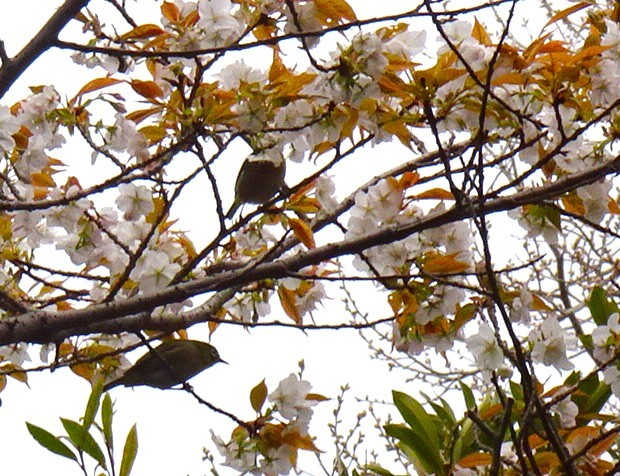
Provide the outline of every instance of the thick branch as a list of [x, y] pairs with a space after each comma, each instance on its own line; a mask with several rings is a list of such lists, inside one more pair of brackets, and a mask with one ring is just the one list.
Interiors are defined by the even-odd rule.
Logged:
[[89, 0], [66, 0], [65, 2], [22, 50], [13, 59], [5, 59], [0, 70], [0, 99], [6, 93], [17, 79], [41, 54], [54, 45], [58, 38], [59, 33], [72, 18], [85, 6], [89, 3]]
[[[258, 265], [251, 263], [242, 269], [218, 273], [203, 279], [171, 286], [157, 293], [133, 297], [117, 302], [96, 304], [83, 309], [54, 313], [42, 311], [29, 312], [0, 321], [0, 346], [18, 342], [48, 342], [51, 336], [56, 336], [64, 331], [74, 335], [96, 332], [120, 332], [138, 327], [150, 329], [177, 329], [206, 321], [204, 314], [187, 313], [176, 316], [152, 316], [147, 313], [159, 306], [177, 302], [208, 292], [224, 291], [229, 294], [233, 288], [265, 279], [280, 279], [309, 266], [342, 256], [359, 253], [371, 247], [394, 242], [416, 233], [476, 216], [506, 211], [525, 205], [553, 199], [565, 193], [595, 181], [608, 174], [617, 172], [620, 168], [620, 156], [609, 163], [574, 174], [547, 185], [485, 202], [483, 211], [479, 206], [455, 208], [395, 227], [384, 228], [360, 238], [345, 240]], [[115, 320], [123, 325], [111, 330], [110, 321]]]

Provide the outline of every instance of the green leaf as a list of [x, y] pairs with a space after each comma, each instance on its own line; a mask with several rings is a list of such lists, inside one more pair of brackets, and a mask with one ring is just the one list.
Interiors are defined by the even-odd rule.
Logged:
[[370, 472], [377, 474], [381, 476], [394, 476], [394, 474], [378, 465], [374, 464], [369, 464], [365, 466], [365, 469]]
[[594, 286], [587, 304], [593, 319], [597, 325], [606, 325], [610, 315], [618, 311], [618, 307], [616, 303], [608, 299], [606, 291], [601, 286]]
[[580, 382], [581, 378], [581, 372], [579, 371], [573, 371], [564, 381], [563, 385], [568, 386], [576, 385]]
[[103, 382], [100, 377], [93, 386], [91, 393], [88, 400], [85, 412], [83, 419], [83, 426], [86, 430], [91, 426], [94, 420], [98, 410], [99, 406], [100, 399], [102, 391]]
[[436, 451], [440, 451], [437, 443], [439, 440], [439, 432], [434, 418], [425, 411], [422, 405], [413, 398], [406, 394], [397, 391], [392, 392], [394, 402], [399, 411], [412, 430], [427, 438]]
[[77, 457], [70, 448], [63, 443], [60, 439], [44, 429], [28, 422], [26, 422], [27, 428], [32, 437], [42, 446], [51, 452], [64, 457], [77, 461]]
[[524, 396], [523, 389], [520, 384], [517, 383], [511, 380], [509, 384], [513, 398], [514, 398], [515, 402], [524, 402]]
[[436, 414], [440, 419], [446, 427], [451, 429], [456, 423], [456, 419], [452, 410], [445, 400], [441, 398], [439, 398], [441, 405], [435, 402], [428, 396], [422, 393], [428, 404], [432, 407]]
[[83, 426], [76, 422], [68, 419], [61, 418], [61, 421], [70, 439], [75, 445], [79, 449], [85, 452], [98, 462], [103, 468], [106, 468], [106, 464], [104, 455], [97, 443], [87, 430]]
[[589, 335], [583, 334], [578, 336], [578, 337], [580, 341], [587, 350], [592, 350], [594, 349], [594, 345], [592, 335]]
[[545, 205], [532, 205], [528, 210], [528, 214], [538, 223], [545, 225], [547, 221], [552, 225], [559, 230], [561, 229], [561, 217], [560, 212], [558, 208]]
[[478, 447], [477, 444], [478, 442], [475, 435], [475, 429], [472, 419], [466, 418], [461, 424], [457, 435], [454, 439], [454, 447], [451, 453], [451, 461], [460, 461], [465, 455], [476, 451]]
[[459, 382], [466, 406], [467, 410], [475, 410], [477, 405], [476, 406], [476, 401], [473, 393], [470, 387], [463, 382]]
[[438, 452], [425, 437], [402, 424], [388, 424], [384, 426], [387, 435], [398, 440], [401, 448], [414, 463], [419, 465], [429, 474], [433, 473], [438, 476], [444, 474], [442, 461]]
[[111, 450], [113, 450], [113, 434], [112, 430], [113, 410], [113, 406], [112, 401], [110, 396], [106, 393], [103, 399], [101, 415], [104, 439], [107, 447]]
[[441, 402], [445, 412], [447, 413], [450, 420], [454, 424], [456, 424], [456, 417], [454, 413], [454, 412], [450, 406], [447, 401], [442, 398], [439, 398]]
[[125, 443], [123, 451], [123, 455], [120, 468], [119, 476], [129, 476], [136, 458], [138, 449], [138, 443], [137, 428], [135, 424], [134, 424], [128, 433]]
[[259, 414], [266, 399], [268, 391], [266, 384], [264, 379], [252, 389], [250, 393], [250, 402], [253, 409]]
[[578, 386], [579, 392], [575, 394], [573, 398], [579, 408], [581, 414], [594, 414], [598, 413], [610, 397], [612, 393], [609, 385], [603, 382], [600, 382], [597, 374], [592, 374], [581, 382]]

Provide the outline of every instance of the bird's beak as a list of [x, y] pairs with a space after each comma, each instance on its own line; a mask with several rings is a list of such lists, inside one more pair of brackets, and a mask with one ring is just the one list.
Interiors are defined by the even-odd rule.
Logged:
[[228, 365], [230, 364], [226, 361], [220, 358], [218, 362], [223, 363]]

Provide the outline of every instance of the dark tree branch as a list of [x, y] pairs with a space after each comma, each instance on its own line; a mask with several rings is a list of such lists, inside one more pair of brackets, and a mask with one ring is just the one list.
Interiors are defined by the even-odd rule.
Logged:
[[213, 274], [205, 278], [172, 286], [156, 293], [132, 297], [121, 301], [96, 304], [83, 309], [60, 312], [33, 311], [0, 321], [0, 345], [22, 342], [48, 342], [51, 336], [64, 331], [76, 335], [85, 333], [81, 330], [87, 326], [89, 332], [98, 332], [104, 328], [109, 332], [106, 322], [121, 317], [127, 317], [123, 321], [125, 327], [113, 331], [134, 330], [136, 325], [149, 329], [175, 330], [205, 321], [204, 316], [193, 316], [189, 319], [184, 315], [162, 317], [145, 314], [157, 307], [177, 302], [208, 292], [229, 291], [234, 288], [265, 279], [280, 279], [309, 266], [342, 256], [359, 253], [371, 247], [394, 242], [416, 233], [466, 219], [480, 213], [489, 214], [510, 210], [525, 205], [550, 200], [579, 187], [593, 182], [606, 175], [617, 172], [620, 167], [620, 157], [616, 157], [613, 161], [566, 177], [553, 183], [508, 196], [487, 201], [483, 210], [478, 210], [476, 206], [455, 208], [395, 227], [381, 229], [360, 238], [345, 240], [257, 265], [253, 262], [238, 270]]
[[0, 98], [3, 97], [20, 75], [43, 53], [55, 44], [61, 31], [70, 20], [84, 7], [89, 3], [89, 0], [66, 0], [65, 2], [22, 50], [13, 59], [4, 58], [0, 70]]

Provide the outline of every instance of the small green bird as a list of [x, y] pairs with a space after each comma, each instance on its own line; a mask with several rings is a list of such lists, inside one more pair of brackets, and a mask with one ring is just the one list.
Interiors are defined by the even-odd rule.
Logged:
[[120, 377], [104, 385], [103, 392], [107, 391], [119, 385], [130, 387], [143, 385], [157, 388], [165, 389], [184, 382], [202, 371], [218, 362], [226, 362], [222, 360], [216, 348], [207, 343], [194, 340], [171, 340], [163, 342], [158, 346], [144, 355]]
[[231, 207], [225, 217], [231, 219], [234, 215], [236, 211], [242, 204], [247, 203], [264, 204], [284, 186], [285, 170], [285, 160], [282, 158], [273, 158], [264, 154], [251, 156], [244, 161], [238, 174], [235, 185], [235, 199]]

